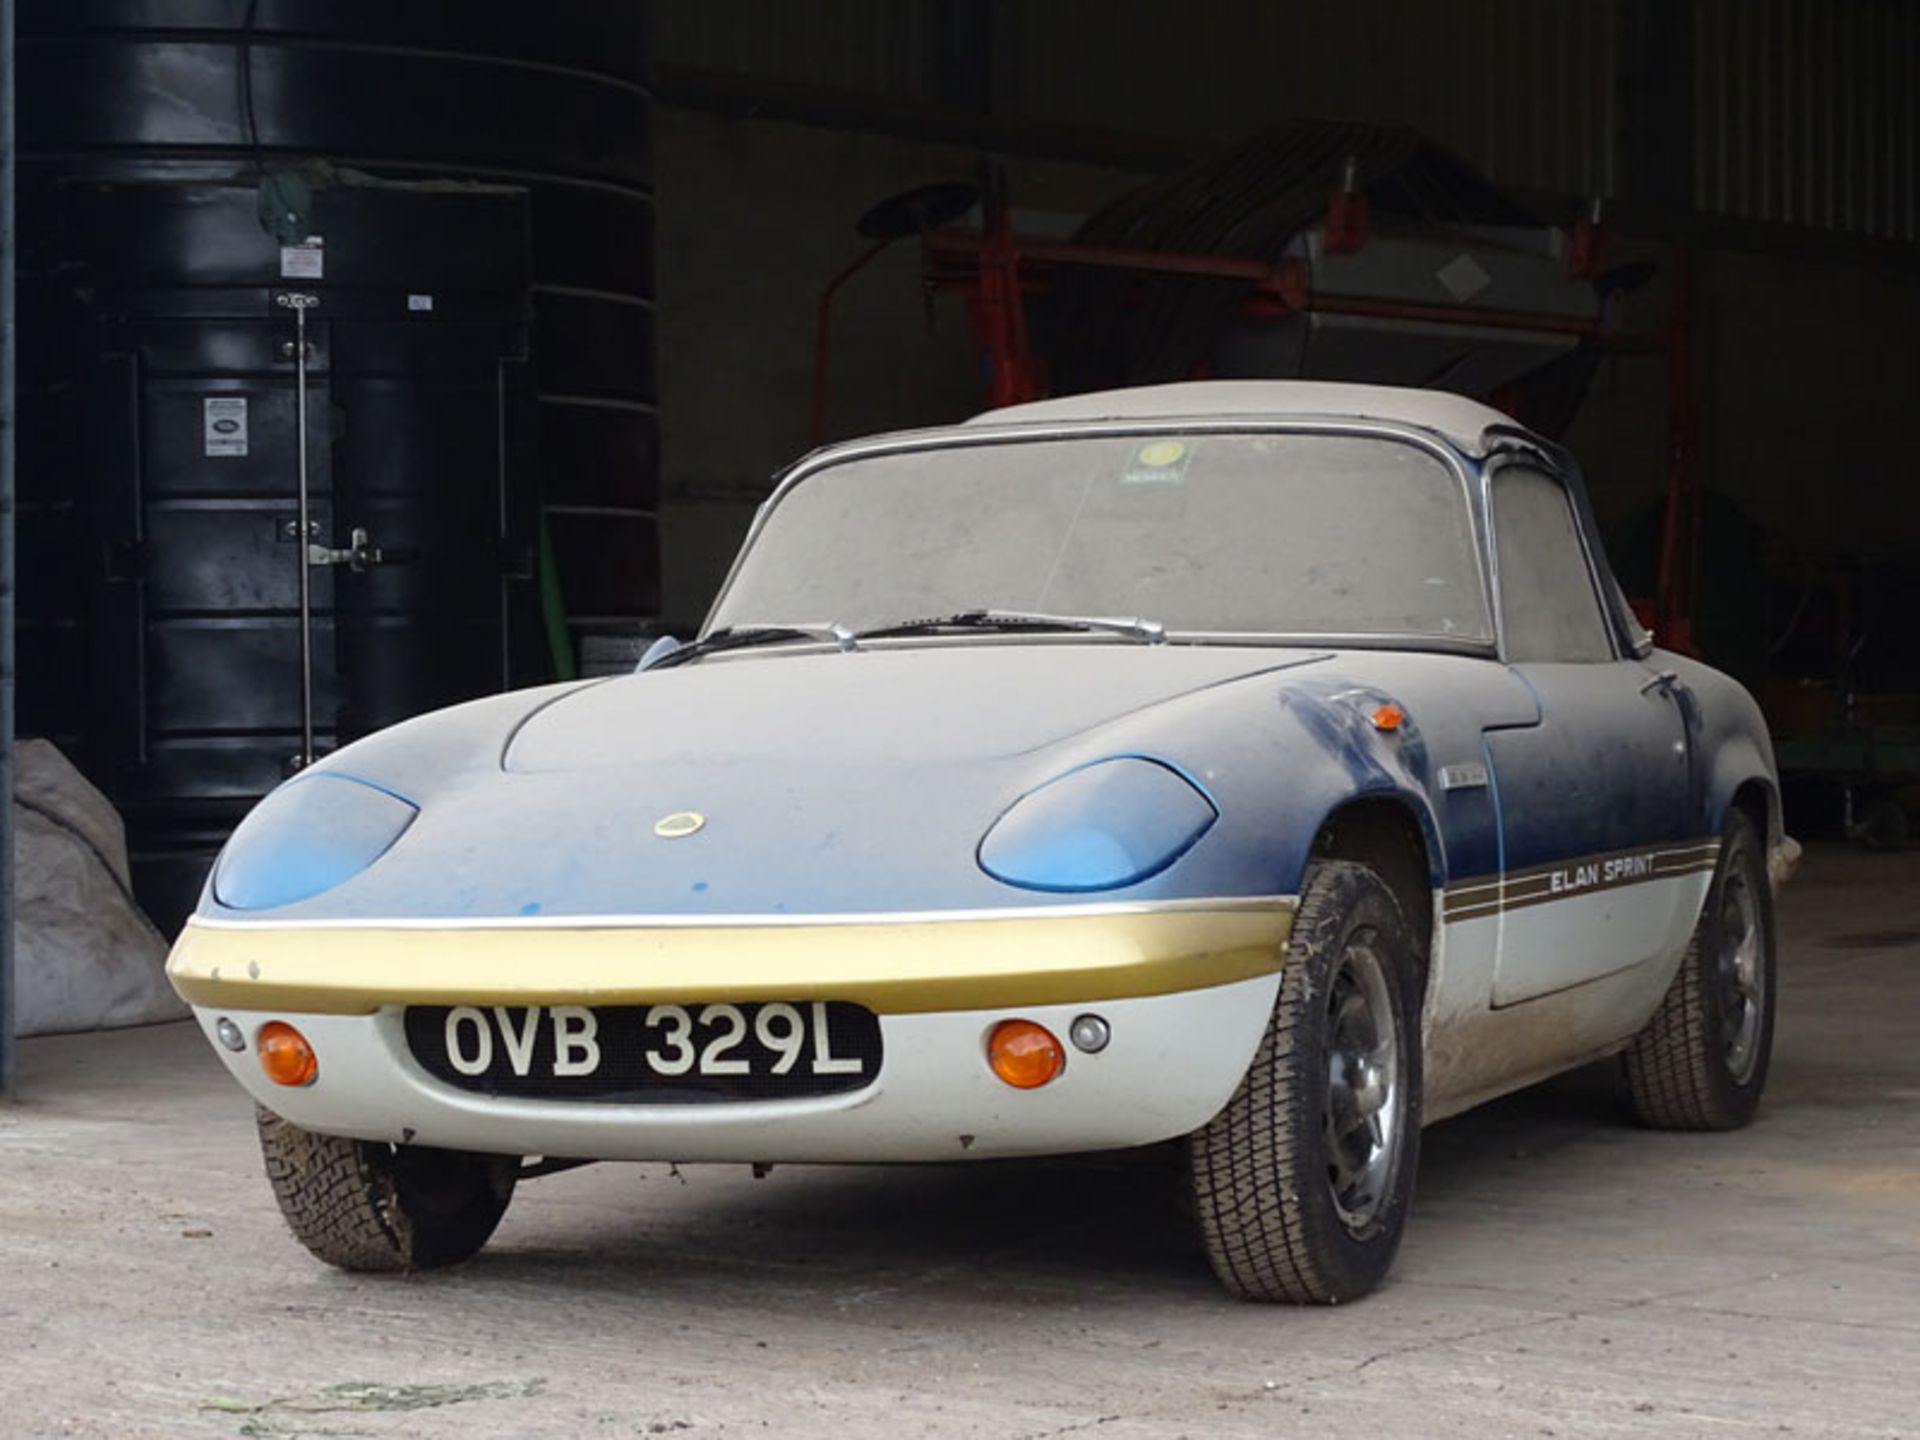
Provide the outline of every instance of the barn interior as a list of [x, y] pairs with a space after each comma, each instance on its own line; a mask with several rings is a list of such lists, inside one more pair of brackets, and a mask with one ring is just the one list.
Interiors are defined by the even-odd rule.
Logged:
[[[231, 829], [259, 798], [318, 756], [414, 715], [509, 688], [629, 670], [655, 638], [696, 634], [754, 514], [786, 466], [824, 441], [954, 421], [1027, 398], [1190, 378], [1301, 377], [1429, 386], [1483, 398], [1578, 456], [1616, 573], [1658, 643], [1727, 670], [1756, 696], [1775, 741], [1789, 833], [1808, 844], [1818, 907], [1791, 922], [1806, 947], [1794, 1115], [1751, 1166], [1857, 1155], [1871, 1122], [1819, 1138], [1815, 1115], [1872, 1097], [1886, 1150], [1861, 1170], [1871, 1213], [1849, 1232], [1876, 1324], [1920, 1327], [1912, 1305], [1864, 1278], [1883, 1251], [1912, 1279], [1911, 1224], [1887, 1217], [1889, 1188], [1920, 1183], [1910, 1029], [1920, 935], [1910, 843], [1920, 805], [1920, 496], [1910, 432], [1920, 373], [1920, 8], [1901, 0], [1363, 0], [1280, 4], [1241, 0], [404, 0], [0, 0], [7, 46], [6, 351], [0, 379], [0, 774], [11, 864], [0, 953], [0, 1091], [114, 1109], [85, 1036], [179, 1015], [157, 969]], [[1570, 1142], [1537, 1099], [1462, 1125], [1453, 1170]], [[838, 1192], [822, 1181], [802, 1204], [811, 1226], [842, 1200], [868, 1219], [919, 1191]], [[138, 1030], [128, 1062], [171, 1073], [187, 1053]], [[1819, 1057], [1855, 1036], [1871, 1050], [1828, 1094]], [[1086, 1182], [1069, 1180], [1042, 1206], [1059, 1220]], [[1146, 1223], [1159, 1201], [1132, 1191], [1122, 1212]]]

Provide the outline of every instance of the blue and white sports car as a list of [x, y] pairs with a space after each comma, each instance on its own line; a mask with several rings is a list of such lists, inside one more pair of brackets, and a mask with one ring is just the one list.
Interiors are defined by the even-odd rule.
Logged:
[[1490, 409], [1444, 394], [1307, 383], [1222, 381], [1092, 395], [998, 411], [966, 425], [842, 444], [801, 460], [766, 502], [698, 640], [657, 645], [636, 674], [491, 697], [394, 727], [329, 756], [264, 800], [231, 837], [169, 970], [232, 1075], [257, 1099], [269, 1177], [294, 1234], [320, 1258], [354, 1270], [434, 1267], [478, 1251], [522, 1177], [586, 1159], [756, 1163], [943, 1161], [1185, 1143], [1204, 1248], [1228, 1289], [1250, 1299], [1329, 1302], [1361, 1296], [1387, 1273], [1407, 1217], [1423, 1124], [1597, 1057], [1619, 1054], [1638, 1114], [1657, 1127], [1722, 1130], [1752, 1117], [1766, 1077], [1774, 1014], [1772, 887], [1791, 867], [1768, 736], [1752, 699], [1715, 670], [1651, 647], [1610, 576], [1572, 460]]

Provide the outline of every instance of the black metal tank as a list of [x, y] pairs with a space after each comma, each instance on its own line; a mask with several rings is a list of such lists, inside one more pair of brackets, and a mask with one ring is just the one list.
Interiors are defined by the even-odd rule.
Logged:
[[[644, 6], [631, 0], [404, 0], [19, 0], [21, 255], [21, 725], [59, 740], [126, 813], [140, 895], [163, 924], [184, 913], [218, 843], [247, 805], [295, 766], [304, 743], [300, 632], [310, 635], [311, 725], [319, 752], [417, 711], [568, 670], [581, 631], [631, 629], [657, 609], [657, 446], [652, 329], [653, 206]], [[307, 309], [308, 534], [299, 534], [295, 296]], [[300, 553], [311, 546], [309, 619], [299, 610]]]

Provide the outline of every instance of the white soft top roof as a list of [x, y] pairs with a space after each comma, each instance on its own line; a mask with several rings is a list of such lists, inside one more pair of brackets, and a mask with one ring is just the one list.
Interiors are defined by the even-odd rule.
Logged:
[[1481, 403], [1447, 392], [1400, 387], [1302, 380], [1219, 380], [1188, 382], [1103, 391], [1029, 403], [985, 412], [966, 422], [975, 425], [1195, 417], [1332, 417], [1377, 419], [1418, 426], [1442, 435], [1466, 452], [1481, 453], [1486, 429], [1516, 424], [1510, 417]]

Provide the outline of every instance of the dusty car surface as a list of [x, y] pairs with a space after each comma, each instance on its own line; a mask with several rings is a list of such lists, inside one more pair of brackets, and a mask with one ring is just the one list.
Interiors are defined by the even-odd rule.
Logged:
[[1772, 883], [1788, 864], [1769, 738], [1751, 698], [1706, 665], [1652, 648], [1611, 579], [1572, 460], [1487, 407], [1439, 393], [1294, 382], [1211, 382], [1091, 395], [994, 412], [967, 425], [846, 443], [801, 460], [765, 504], [698, 641], [657, 647], [635, 675], [501, 695], [407, 722], [334, 753], [263, 800], [230, 840], [169, 969], [231, 1073], [258, 1101], [269, 1178], [295, 1235], [327, 1262], [367, 1270], [458, 1262], [486, 1243], [522, 1175], [572, 1158], [773, 1163], [943, 1161], [1185, 1142], [1205, 1251], [1228, 1289], [1247, 1298], [1327, 1303], [1361, 1296], [1386, 1275], [1405, 1226], [1423, 1125], [1585, 1061], [1618, 1053], [1638, 1115], [1656, 1127], [1713, 1131], [1746, 1123], [1765, 1085], [1774, 1016]]

